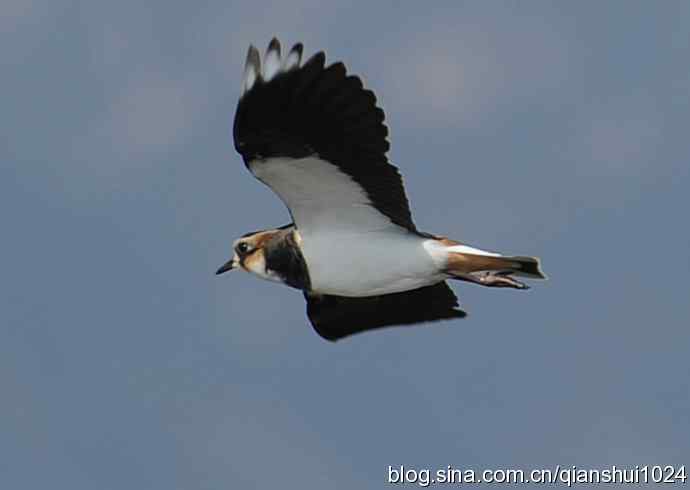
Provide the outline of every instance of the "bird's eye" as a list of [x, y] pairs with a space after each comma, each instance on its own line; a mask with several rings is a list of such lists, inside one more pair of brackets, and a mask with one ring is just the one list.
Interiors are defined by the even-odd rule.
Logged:
[[242, 255], [246, 254], [249, 250], [250, 248], [249, 244], [245, 242], [242, 242], [237, 245], [236, 249], [239, 254]]

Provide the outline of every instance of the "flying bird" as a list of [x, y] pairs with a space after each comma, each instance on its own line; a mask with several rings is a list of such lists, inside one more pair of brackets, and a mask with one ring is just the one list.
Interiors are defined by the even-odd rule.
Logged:
[[420, 231], [413, 222], [400, 173], [385, 157], [389, 148], [383, 110], [377, 106], [374, 92], [364, 88], [359, 76], [348, 74], [342, 61], [326, 65], [323, 51], [302, 62], [303, 44], [297, 43], [282, 57], [280, 42], [274, 38], [269, 44], [262, 62], [258, 49], [249, 46], [233, 129], [234, 145], [250, 172], [275, 192], [288, 208], [293, 222], [282, 227], [247, 233], [233, 243], [233, 257], [217, 270], [217, 275], [238, 268], [264, 279], [279, 282], [302, 291], [307, 304], [307, 316], [317, 333], [331, 342], [356, 333], [384, 327], [466, 317], [446, 280], [455, 279], [490, 287], [528, 289], [516, 276], [545, 279], [537, 257], [508, 256], [468, 246], [464, 243]]

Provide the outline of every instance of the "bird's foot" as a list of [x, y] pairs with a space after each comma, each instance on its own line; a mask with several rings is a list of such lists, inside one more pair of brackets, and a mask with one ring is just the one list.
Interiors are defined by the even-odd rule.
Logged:
[[502, 271], [500, 272], [486, 272], [474, 275], [478, 283], [490, 287], [507, 287], [524, 290], [529, 289], [528, 285], [522, 282], [521, 282], [510, 276], [511, 271]]

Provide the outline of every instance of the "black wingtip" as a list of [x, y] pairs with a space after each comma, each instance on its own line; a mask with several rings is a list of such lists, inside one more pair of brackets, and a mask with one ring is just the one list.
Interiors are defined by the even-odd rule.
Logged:
[[267, 52], [275, 51], [277, 52], [279, 57], [280, 57], [281, 49], [281, 45], [279, 41], [276, 37], [273, 37], [270, 42], [267, 49]]
[[323, 69], [325, 65], [325, 61], [326, 59], [324, 51], [319, 51], [313, 55], [305, 64], [305, 68], [310, 66], [314, 66], [320, 68], [318, 69]]
[[458, 309], [454, 309], [454, 314], [455, 312], [454, 318], [465, 318], [469, 315], [468, 314], [466, 311]]
[[260, 55], [258, 49], [254, 45], [250, 44], [247, 53], [246, 57], [245, 66], [251, 66], [260, 70]]

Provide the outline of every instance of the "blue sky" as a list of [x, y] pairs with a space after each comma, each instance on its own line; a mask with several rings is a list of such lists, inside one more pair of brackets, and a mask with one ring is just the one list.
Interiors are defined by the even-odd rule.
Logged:
[[[343, 3], [303, 0], [292, 2], [102, 2], [5, 0], [0, 7], [3, 109], [0, 113], [0, 213], [2, 232], [0, 299], [0, 486], [13, 489], [62, 488], [77, 489], [382, 488], [388, 465], [470, 468], [684, 464], [690, 451], [689, 227], [690, 9], [688, 2], [531, 2]], [[391, 131], [391, 160], [402, 170], [418, 227], [484, 248], [540, 256], [550, 280], [525, 293], [453, 284], [469, 319], [432, 326], [381, 331], [330, 345], [311, 331], [299, 292], [241, 274], [214, 277], [213, 271], [230, 256], [232, 239], [248, 231], [286, 223], [289, 217], [279, 200], [247, 173], [231, 143], [231, 126], [248, 43], [264, 47], [275, 34], [286, 44], [303, 41], [306, 54], [324, 49], [330, 61], [342, 60], [376, 92]]]

